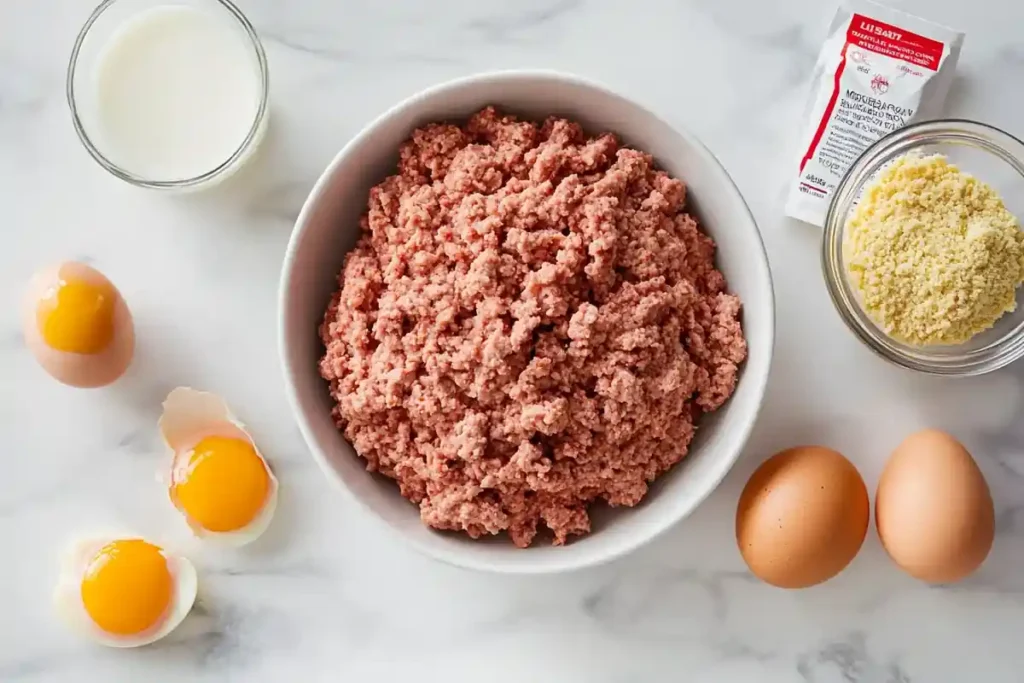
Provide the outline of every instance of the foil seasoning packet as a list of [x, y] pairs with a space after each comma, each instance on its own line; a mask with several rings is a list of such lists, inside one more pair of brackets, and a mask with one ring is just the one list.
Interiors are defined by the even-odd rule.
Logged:
[[909, 123], [940, 116], [958, 60], [964, 34], [906, 13], [865, 0], [844, 0], [835, 15], [812, 75], [812, 86], [799, 136], [799, 157], [796, 176], [788, 182], [785, 215], [822, 227], [833, 192], [853, 162], [874, 142]]

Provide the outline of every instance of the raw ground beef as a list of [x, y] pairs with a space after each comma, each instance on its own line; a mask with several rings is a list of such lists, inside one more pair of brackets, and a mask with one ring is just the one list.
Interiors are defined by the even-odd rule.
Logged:
[[432, 124], [419, 129], [401, 146], [398, 172], [371, 190], [360, 241], [348, 255], [320, 332], [326, 351], [319, 368], [337, 402], [333, 417], [369, 468], [396, 480], [403, 496], [418, 505], [424, 522], [434, 528], [464, 531], [473, 538], [506, 531], [517, 546], [528, 546], [543, 525], [552, 531], [555, 545], [590, 530], [589, 504], [602, 500], [616, 507], [637, 505], [654, 479], [685, 457], [697, 417], [721, 406], [733, 391], [747, 349], [739, 321], [740, 300], [725, 291], [725, 278], [713, 265], [715, 245], [685, 210], [685, 184], [655, 169], [650, 155], [623, 147], [611, 133], [588, 138], [578, 124], [553, 117], [539, 125], [486, 108], [463, 125]]

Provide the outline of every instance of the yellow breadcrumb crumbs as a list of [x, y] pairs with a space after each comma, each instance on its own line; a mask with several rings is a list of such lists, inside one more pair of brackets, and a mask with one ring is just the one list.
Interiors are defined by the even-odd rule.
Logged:
[[893, 339], [917, 346], [962, 343], [993, 326], [1004, 313], [1015, 310], [1015, 290], [1024, 280], [1024, 237], [1016, 217], [1007, 210], [997, 192], [983, 182], [961, 171], [942, 155], [926, 156], [908, 155], [894, 160], [865, 190], [856, 209], [845, 225], [843, 249], [847, 272], [867, 314]]

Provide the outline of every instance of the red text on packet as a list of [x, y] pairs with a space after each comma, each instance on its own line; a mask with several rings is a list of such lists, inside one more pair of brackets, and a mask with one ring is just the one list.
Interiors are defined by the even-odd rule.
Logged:
[[934, 71], [938, 69], [944, 49], [943, 43], [861, 15], [854, 15], [847, 31], [847, 43], [854, 45], [866, 50], [897, 59]]

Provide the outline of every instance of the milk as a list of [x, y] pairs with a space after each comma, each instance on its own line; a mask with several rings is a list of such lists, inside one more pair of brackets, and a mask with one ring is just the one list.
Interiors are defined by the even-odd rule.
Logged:
[[239, 30], [215, 16], [189, 6], [157, 6], [133, 17], [115, 31], [96, 60], [94, 75], [97, 122], [105, 156], [123, 169], [146, 180], [171, 181], [195, 178], [222, 166], [243, 145], [257, 117], [262, 95], [262, 84], [256, 53]]

